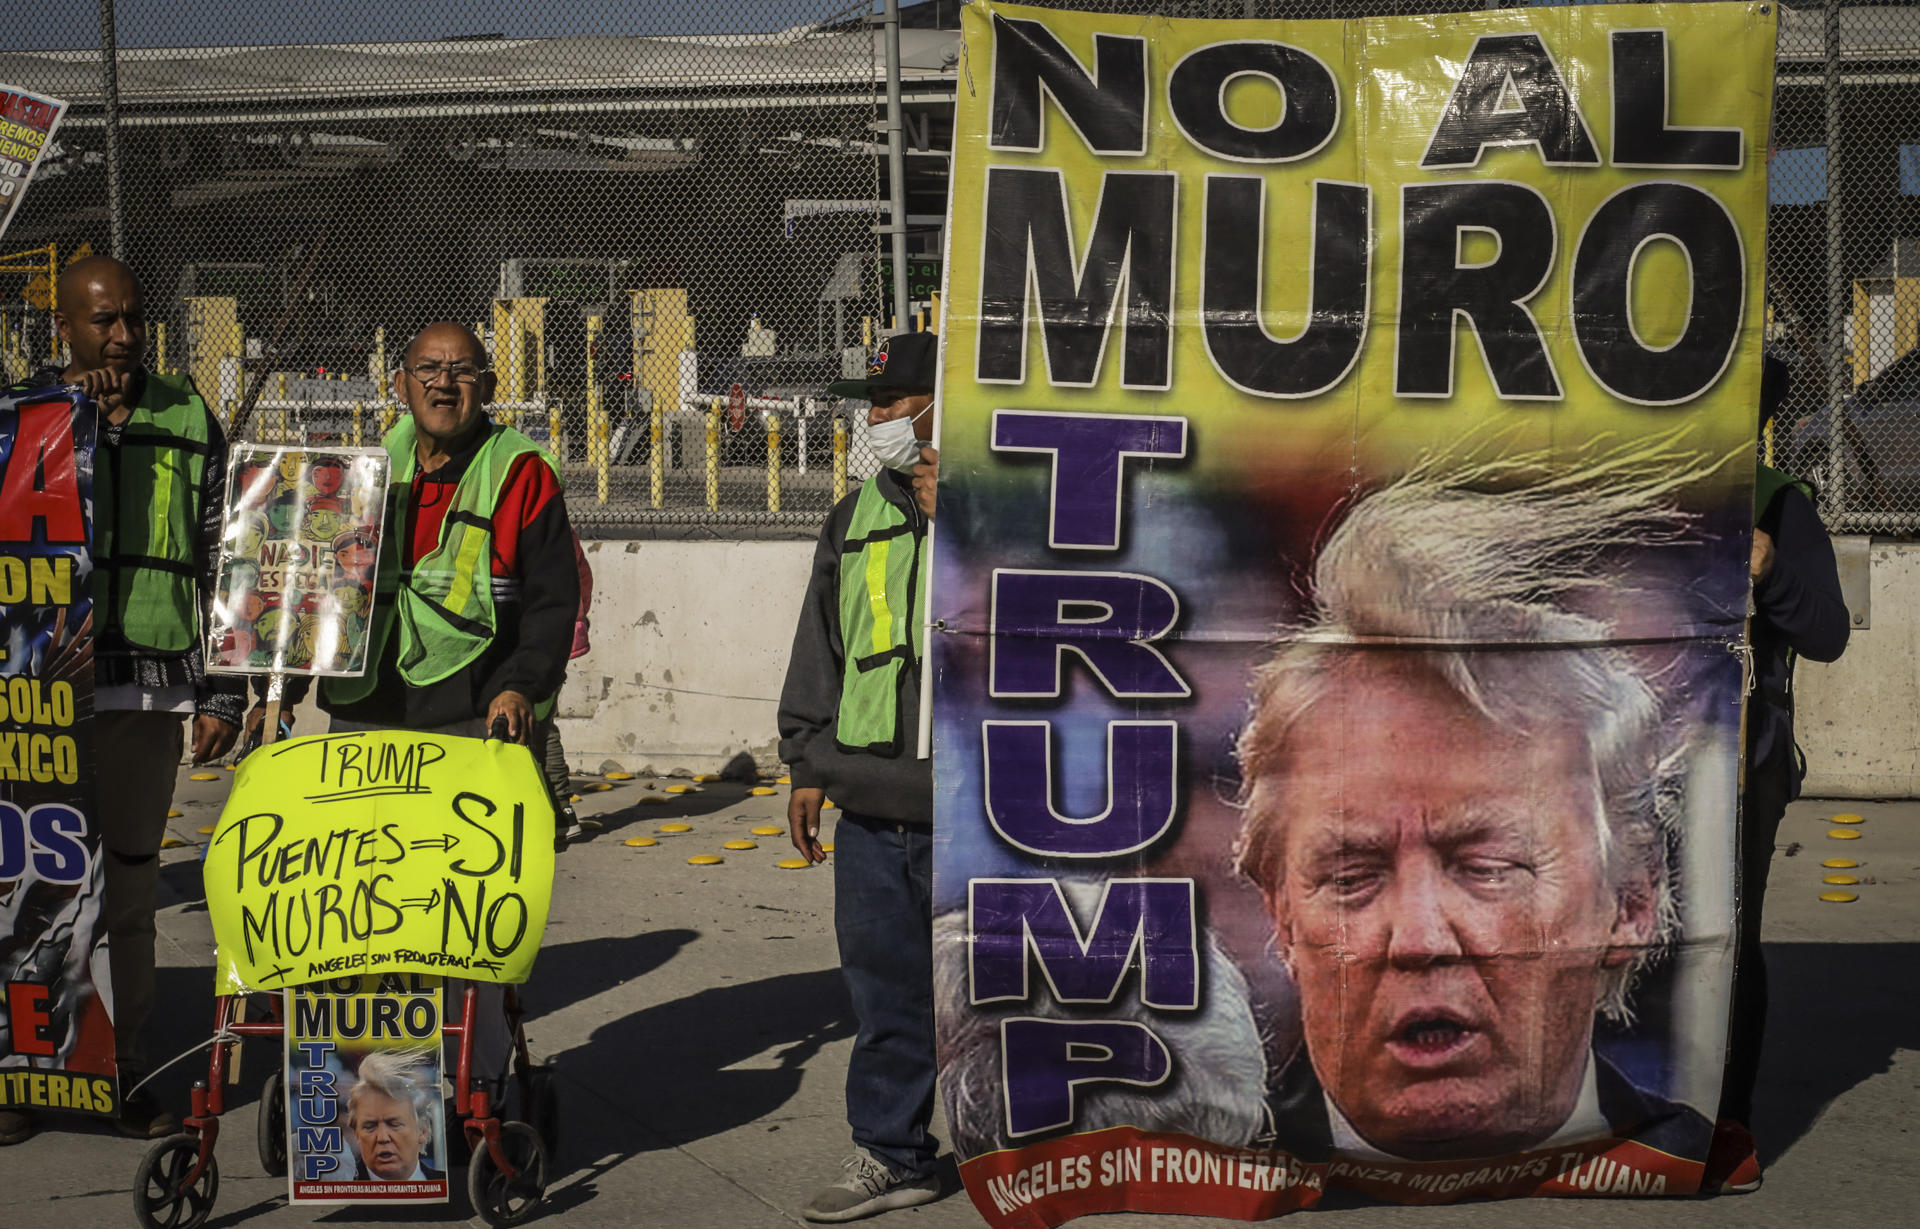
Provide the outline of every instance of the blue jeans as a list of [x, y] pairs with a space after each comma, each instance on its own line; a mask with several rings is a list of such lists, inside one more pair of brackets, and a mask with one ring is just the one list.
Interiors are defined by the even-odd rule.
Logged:
[[936, 1076], [931, 943], [932, 838], [929, 828], [843, 812], [835, 832], [835, 925], [842, 970], [859, 1026], [845, 1084], [847, 1112], [854, 1142], [888, 1166], [898, 1178], [917, 1178], [933, 1173], [936, 1143], [929, 1132]]

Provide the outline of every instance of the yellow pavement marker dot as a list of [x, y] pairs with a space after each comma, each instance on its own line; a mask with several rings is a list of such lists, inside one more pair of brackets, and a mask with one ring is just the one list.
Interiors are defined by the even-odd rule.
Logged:
[[775, 836], [783, 834], [786, 830], [773, 825], [762, 825], [753, 827], [750, 831], [754, 836]]
[[604, 826], [600, 821], [588, 818], [583, 818], [579, 820], [581, 828], [585, 831], [590, 832], [595, 832], [604, 830]]
[[1864, 816], [1852, 813], [1841, 813], [1833, 816], [1831, 822], [1838, 824], [1849, 825], [1861, 824], [1865, 822]]
[[759, 848], [757, 842], [741, 839], [726, 842], [722, 845], [724, 849], [735, 851], [751, 850]]
[[669, 834], [676, 834], [690, 832], [692, 828], [691, 824], [681, 823], [668, 823], [660, 826], [658, 832]]
[[613, 786], [605, 782], [599, 782], [584, 786], [585, 792], [603, 792], [611, 790]]
[[755, 796], [770, 796], [776, 794], [777, 790], [772, 787], [758, 786], [750, 789], [749, 794]]
[[1859, 867], [1860, 863], [1852, 859], [1835, 857], [1822, 861], [1821, 866], [1834, 869], [1847, 869]]
[[656, 805], [668, 800], [659, 795], [646, 795], [636, 800], [636, 805]]
[[583, 795], [575, 793], [569, 796], [569, 803], [576, 803], [583, 800]]
[[177, 809], [170, 809], [167, 814], [167, 818], [179, 818], [183, 816], [183, 812]]
[[604, 779], [611, 781], [622, 781], [632, 779], [636, 775], [630, 772], [618, 771], [610, 771], [603, 774]]
[[219, 779], [217, 774], [213, 773], [196, 773], [189, 776], [189, 780], [198, 782], [211, 781]]
[[692, 780], [701, 783], [707, 783], [716, 782], [721, 779], [720, 774], [714, 773], [704, 773], [693, 775]]
[[201, 835], [212, 835], [216, 830], [215, 824], [196, 828], [197, 833]]
[[834, 852], [834, 845], [831, 843], [821, 843], [820, 847], [824, 852], [829, 853]]
[[1845, 874], [1831, 874], [1823, 877], [1822, 882], [1831, 885], [1857, 885], [1860, 881], [1857, 876]]
[[1841, 891], [1822, 892], [1819, 897], [1822, 901], [1834, 903], [1849, 903], [1857, 901], [1858, 897], [1856, 893]]
[[1848, 840], [1859, 839], [1863, 834], [1857, 830], [1844, 828], [1836, 828], [1830, 830], [1827, 835], [1831, 838], [1836, 839]]
[[838, 804], [830, 799], [823, 799], [822, 804], [822, 809], [837, 809]]
[[656, 846], [659, 842], [653, 838], [645, 837], [636, 837], [625, 840], [623, 844], [629, 847], [640, 848]]
[[707, 866], [721, 864], [725, 860], [719, 855], [696, 855], [687, 859], [689, 865], [698, 866]]
[[189, 843], [174, 837], [165, 837], [161, 842], [161, 848], [166, 849], [177, 848], [185, 846]]
[[792, 779], [790, 775], [784, 775], [775, 779], [777, 784], [791, 784]]
[[223, 765], [225, 771], [232, 772], [237, 771], [237, 765], [233, 764]]
[[775, 866], [782, 869], [804, 869], [812, 865], [805, 859], [794, 857], [780, 860]]
[[687, 794], [701, 791], [698, 786], [685, 784], [676, 784], [666, 787], [666, 792], [670, 794]]

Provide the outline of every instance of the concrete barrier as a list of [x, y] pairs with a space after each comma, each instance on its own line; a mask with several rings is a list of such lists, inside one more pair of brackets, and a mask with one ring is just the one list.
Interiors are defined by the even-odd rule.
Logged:
[[597, 772], [603, 765], [636, 772], [710, 772], [741, 765], [744, 754], [766, 770], [778, 764], [776, 706], [814, 551], [813, 541], [649, 541], [590, 541], [584, 544], [594, 575], [591, 652], [572, 663], [557, 711], [561, 735], [574, 768]]
[[1920, 543], [1875, 538], [1867, 543], [1870, 627], [1853, 629], [1847, 653], [1836, 663], [1800, 662], [1796, 676], [1797, 738], [1809, 762], [1804, 792], [1810, 796], [1862, 798], [1908, 798], [1920, 796]]
[[[778, 762], [775, 708], [814, 547], [811, 541], [654, 541], [591, 541], [586, 548], [595, 572], [592, 652], [573, 663], [558, 711], [563, 739], [575, 768], [667, 772], [716, 772], [746, 756], [766, 770]], [[1872, 626], [1855, 629], [1848, 653], [1836, 664], [1801, 662], [1798, 671], [1798, 736], [1809, 762], [1808, 795], [1832, 797], [1920, 797], [1920, 545], [1877, 538], [1868, 545]]]

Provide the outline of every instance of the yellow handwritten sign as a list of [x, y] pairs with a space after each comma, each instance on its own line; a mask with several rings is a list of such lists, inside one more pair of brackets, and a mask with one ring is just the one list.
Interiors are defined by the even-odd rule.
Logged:
[[519, 745], [457, 737], [388, 731], [305, 737], [270, 746], [243, 760], [205, 860], [205, 887], [224, 981], [256, 989], [277, 989], [345, 975], [407, 971], [506, 983], [525, 982], [544, 932], [553, 874], [552, 811], [545, 785], [527, 750]]

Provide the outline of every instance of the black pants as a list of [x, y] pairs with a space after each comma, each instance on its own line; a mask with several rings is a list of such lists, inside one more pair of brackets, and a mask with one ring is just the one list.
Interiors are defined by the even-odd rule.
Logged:
[[1764, 895], [1779, 827], [1792, 792], [1793, 766], [1789, 757], [1777, 757], [1774, 763], [1751, 766], [1743, 806], [1740, 846], [1739, 917], [1728, 1051], [1719, 1116], [1750, 1126], [1754, 1091], [1758, 1076], [1768, 1007], [1768, 985], [1761, 938]]

